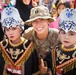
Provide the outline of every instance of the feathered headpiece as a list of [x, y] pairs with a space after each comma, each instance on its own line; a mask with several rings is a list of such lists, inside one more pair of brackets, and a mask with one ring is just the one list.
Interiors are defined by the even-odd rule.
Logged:
[[19, 13], [17, 9], [13, 7], [8, 7], [4, 8], [4, 9], [1, 14], [1, 19], [2, 27], [7, 27], [7, 28], [19, 26], [23, 29], [24, 29], [24, 23], [22, 19], [20, 17]]
[[71, 9], [67, 8], [65, 9], [61, 12], [61, 13], [59, 17], [59, 29], [61, 29], [65, 31], [66, 32], [71, 31], [76, 32], [76, 9], [72, 9], [71, 7]]

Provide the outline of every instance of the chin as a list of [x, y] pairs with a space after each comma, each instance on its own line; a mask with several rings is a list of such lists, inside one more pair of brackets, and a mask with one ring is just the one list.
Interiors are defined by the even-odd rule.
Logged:
[[70, 45], [63, 45], [67, 48], [72, 48], [74, 46]]

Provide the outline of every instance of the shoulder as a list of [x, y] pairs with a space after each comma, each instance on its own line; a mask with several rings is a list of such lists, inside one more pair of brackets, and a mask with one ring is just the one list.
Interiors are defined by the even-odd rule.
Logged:
[[25, 50], [27, 48], [30, 49], [34, 48], [34, 43], [30, 40], [23, 38], [24, 39], [23, 46]]
[[29, 39], [32, 37], [33, 29], [33, 27], [28, 27], [30, 28], [26, 29], [22, 35], [24, 38]]
[[55, 46], [59, 43], [59, 37], [58, 39], [59, 33], [57, 32], [60, 32], [56, 29], [51, 29], [53, 28], [49, 29], [49, 31], [48, 38], [53, 48]]
[[1, 45], [6, 46], [8, 43], [8, 39], [6, 39], [2, 41], [1, 40], [0, 45], [3, 44]]
[[49, 28], [49, 32], [56, 33], [60, 32], [59, 31], [58, 29], [54, 28]]
[[53, 47], [52, 51], [55, 51], [53, 50], [57, 51], [61, 50], [61, 45], [63, 44], [59, 43], [61, 44], [57, 44], [57, 45]]
[[31, 41], [26, 39], [25, 40], [23, 44], [27, 47], [30, 45]]
[[58, 37], [59, 30], [54, 28], [49, 28], [49, 36], [52, 37], [50, 36], [54, 37], [52, 36], [56, 37], [54, 36]]

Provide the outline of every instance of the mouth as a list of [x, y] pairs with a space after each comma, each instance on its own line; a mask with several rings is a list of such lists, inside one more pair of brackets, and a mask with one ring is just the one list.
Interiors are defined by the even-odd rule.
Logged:
[[69, 43], [69, 41], [64, 41], [65, 43]]
[[35, 28], [39, 31], [43, 30], [44, 27], [40, 28]]
[[14, 36], [10, 36], [10, 38], [14, 38]]

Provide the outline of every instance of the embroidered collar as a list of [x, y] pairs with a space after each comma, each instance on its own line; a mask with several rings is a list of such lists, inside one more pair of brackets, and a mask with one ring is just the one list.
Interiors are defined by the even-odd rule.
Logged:
[[62, 50], [68, 52], [76, 50], [76, 45], [72, 48], [67, 49], [67, 48], [64, 47], [64, 45], [61, 45]]
[[21, 39], [20, 43], [14, 45], [9, 39], [9, 41], [10, 45], [14, 47], [16, 47], [20, 45], [24, 42], [25, 39], [21, 37]]

